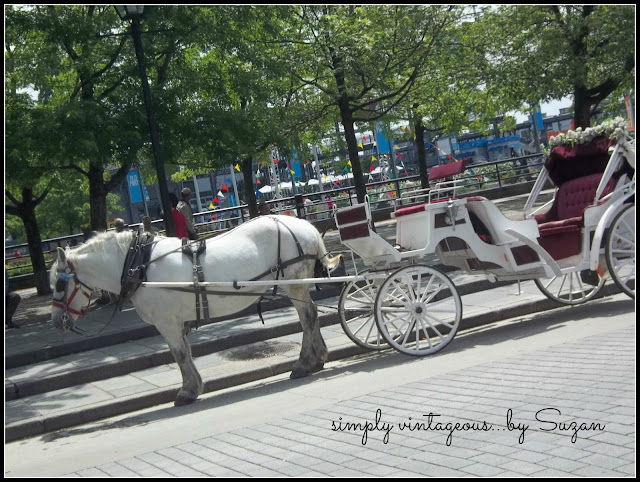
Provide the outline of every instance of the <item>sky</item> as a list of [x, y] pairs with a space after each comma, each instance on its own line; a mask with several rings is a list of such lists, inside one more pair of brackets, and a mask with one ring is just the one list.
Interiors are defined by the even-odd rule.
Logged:
[[[572, 97], [566, 97], [556, 101], [552, 101], [548, 103], [541, 103], [541, 109], [542, 113], [548, 116], [553, 116], [558, 115], [561, 108], [566, 108], [572, 105]], [[517, 123], [525, 122], [528, 118], [529, 114], [517, 112], [515, 115]]]

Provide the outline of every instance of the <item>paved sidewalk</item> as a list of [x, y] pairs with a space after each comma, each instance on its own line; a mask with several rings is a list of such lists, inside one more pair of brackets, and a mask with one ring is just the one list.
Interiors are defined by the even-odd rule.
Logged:
[[[531, 316], [524, 316], [461, 332], [450, 346], [433, 357], [412, 358], [393, 351], [354, 357], [334, 363], [308, 379], [292, 380], [285, 374], [206, 396], [193, 405], [177, 408], [167, 404], [5, 446], [5, 476], [148, 477], [365, 477], [369, 476], [488, 477], [626, 477], [635, 476], [635, 364], [636, 356], [634, 302], [620, 294], [575, 307], [567, 307]], [[426, 428], [429, 413], [434, 422]]]
[[[173, 401], [181, 383], [180, 373], [163, 339], [158, 335], [135, 338], [109, 346], [90, 347], [92, 339], [82, 340], [87, 345], [83, 350], [46, 360], [14, 367], [5, 370], [5, 438], [10, 441]], [[264, 312], [265, 325], [253, 314], [204, 326], [188, 334], [197, 366], [205, 383], [205, 393], [284, 373], [290, 371], [299, 354], [301, 338], [300, 327], [295, 310], [291, 307]], [[453, 280], [462, 295], [463, 315], [461, 331], [484, 324], [559, 307], [556, 303], [546, 299], [531, 282], [522, 283], [520, 293], [517, 284], [509, 284], [490, 289], [492, 285], [476, 277], [460, 274], [453, 274]], [[330, 352], [330, 361], [365, 352], [343, 334], [337, 314], [338, 297], [320, 300], [322, 332]], [[32, 353], [29, 339], [38, 337], [37, 343], [47, 342], [50, 348], [60, 349], [78, 342], [75, 334], [63, 335], [48, 325], [32, 331], [10, 330], [5, 332], [7, 346], [13, 345], [14, 353], [19, 346]], [[140, 329], [134, 311], [127, 311], [113, 327], [113, 336], [126, 338], [127, 334]], [[610, 293], [617, 292], [611, 282], [603, 291]], [[83, 326], [88, 330], [100, 329], [96, 322], [94, 326]]]
[[[86, 469], [69, 475], [85, 477], [107, 476], [134, 477], [144, 476], [313, 477], [361, 477], [365, 476], [404, 477], [632, 477], [636, 476], [635, 435], [635, 394], [632, 387], [623, 388], [635, 376], [635, 329], [631, 327], [610, 333], [605, 342], [598, 336], [451, 372], [445, 377], [432, 378], [341, 401], [331, 406], [291, 416], [284, 415], [278, 420], [223, 433]], [[422, 413], [432, 413], [442, 429], [408, 429]], [[332, 431], [342, 423], [370, 423], [372, 428], [365, 439], [363, 431], [356, 428]], [[450, 429], [455, 424], [485, 428]]]
[[[154, 327], [142, 322], [131, 306], [112, 315], [114, 306], [93, 307], [87, 320], [82, 320], [78, 325], [96, 336], [84, 337], [71, 333], [63, 334], [50, 325], [50, 297], [37, 297], [32, 290], [23, 293], [24, 299], [14, 319], [21, 328], [5, 331], [5, 438], [8, 442], [173, 401], [180, 386], [181, 376], [165, 343]], [[204, 380], [206, 393], [289, 372], [299, 355], [301, 338], [299, 321], [293, 307], [281, 308], [272, 303], [264, 313], [265, 325], [261, 323], [253, 307], [238, 316], [203, 326], [189, 334], [196, 364]], [[463, 316], [460, 332], [488, 323], [560, 307], [544, 297], [532, 282], [522, 283], [520, 292], [516, 283], [490, 283], [482, 276], [451, 272], [450, 276], [462, 296]], [[337, 311], [339, 290], [325, 288], [320, 292], [311, 292], [319, 305], [322, 332], [330, 352], [330, 362], [365, 352], [343, 334]], [[610, 280], [601, 295], [609, 296], [619, 291]], [[379, 223], [383, 230], [388, 225], [386, 236], [393, 236], [393, 223]]]

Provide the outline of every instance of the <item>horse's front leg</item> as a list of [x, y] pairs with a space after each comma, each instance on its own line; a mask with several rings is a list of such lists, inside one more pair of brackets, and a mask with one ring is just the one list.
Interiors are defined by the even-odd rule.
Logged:
[[299, 315], [303, 331], [302, 346], [299, 359], [294, 366], [291, 374], [291, 378], [299, 378], [304, 377], [311, 373], [322, 369], [328, 357], [328, 351], [320, 330], [317, 309], [311, 298], [308, 285], [298, 285], [294, 286], [288, 286], [285, 290], [291, 299], [293, 304]]
[[183, 331], [182, 324], [173, 324], [169, 326], [156, 326], [168, 345], [172, 354], [180, 369], [183, 380], [183, 385], [177, 395], [175, 406], [180, 406], [189, 404], [195, 401], [202, 392], [204, 387], [201, 377], [197, 370], [193, 361], [191, 348]]

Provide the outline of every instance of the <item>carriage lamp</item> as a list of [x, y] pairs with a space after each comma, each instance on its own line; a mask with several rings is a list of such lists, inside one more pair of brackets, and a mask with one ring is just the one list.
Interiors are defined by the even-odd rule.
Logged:
[[163, 219], [167, 236], [175, 236], [176, 234], [165, 174], [161, 147], [158, 134], [156, 120], [152, 107], [151, 92], [149, 86], [142, 43], [140, 24], [144, 10], [144, 5], [114, 5], [115, 9], [122, 21], [131, 20], [132, 32], [136, 55], [140, 72], [144, 99], [152, 146], [153, 156], [157, 174], [160, 194], [160, 198], [163, 211]]

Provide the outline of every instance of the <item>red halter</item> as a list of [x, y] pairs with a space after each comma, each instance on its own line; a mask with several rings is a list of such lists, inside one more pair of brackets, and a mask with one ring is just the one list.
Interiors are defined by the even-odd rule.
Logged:
[[[74, 271], [74, 267], [71, 261], [68, 262], [70, 271], [76, 283], [75, 287], [68, 299], [66, 299], [66, 285], [65, 287], [63, 300], [52, 300], [52, 307], [60, 308], [64, 310], [63, 319], [67, 316], [68, 318], [67, 312], [79, 316], [85, 316], [89, 306], [93, 290], [88, 286], [80, 281]], [[77, 311], [71, 308], [70, 305], [78, 292], [79, 292], [88, 299], [86, 307], [80, 311]], [[88, 293], [81, 289], [81, 287], [85, 287], [88, 291]], [[62, 280], [59, 275], [58, 279], [68, 283], [68, 280]]]

